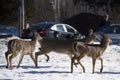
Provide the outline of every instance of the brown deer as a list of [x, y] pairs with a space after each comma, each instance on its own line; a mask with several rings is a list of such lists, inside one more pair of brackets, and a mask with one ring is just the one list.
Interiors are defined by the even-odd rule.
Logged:
[[100, 43], [101, 44], [95, 44], [97, 45], [93, 44], [86, 44], [81, 42], [77, 42], [76, 47], [74, 47], [74, 48], [76, 52], [75, 56], [72, 58], [71, 65], [71, 72], [73, 72], [73, 64], [75, 59], [77, 59], [78, 63], [76, 63], [76, 65], [79, 64], [80, 64], [80, 65], [82, 68], [84, 73], [85, 73], [85, 69], [83, 65], [82, 65], [80, 61], [86, 54], [88, 57], [92, 57], [93, 67], [92, 73], [94, 73], [96, 59], [99, 59], [101, 62], [101, 67], [100, 72], [102, 72], [103, 68], [103, 61], [102, 57], [103, 53], [104, 52], [111, 41], [108, 35], [104, 34], [101, 34], [102, 38], [103, 37]]
[[[37, 59], [38, 61], [38, 56], [43, 54], [47, 56], [48, 59], [46, 60], [49, 60], [49, 56], [47, 54], [52, 51], [54, 51], [60, 53], [66, 54], [70, 56], [71, 58], [74, 54], [74, 48], [73, 50], [74, 45], [73, 45], [75, 41], [76, 40], [62, 40], [56, 39], [52, 40], [48, 39], [44, 39], [40, 42], [41, 46], [40, 51], [35, 53], [36, 64], [36, 68], [38, 66]], [[89, 34], [84, 40], [84, 42], [88, 43], [93, 40], [99, 40], [95, 37], [97, 36], [93, 33], [92, 29], [89, 33]]]
[[19, 54], [21, 54], [20, 60], [18, 65], [17, 68], [19, 68], [21, 62], [25, 54], [26, 55], [30, 55], [30, 56], [34, 62], [35, 64], [36, 60], [35, 62], [35, 56], [33, 54], [35, 50], [36, 44], [38, 40], [42, 40], [42, 38], [35, 30], [33, 33], [33, 37], [31, 41], [27, 41], [20, 39], [22, 40], [18, 39], [13, 39], [8, 42], [8, 47], [7, 45], [8, 49], [8, 50], [5, 54], [6, 59], [7, 63], [6, 69], [7, 68], [12, 68], [12, 59], [18, 55]]
[[[100, 41], [94, 33], [92, 29], [90, 29], [89, 32], [89, 34], [84, 38], [80, 40], [76, 41], [77, 40], [73, 41], [75, 40], [70, 40], [71, 43], [69, 44], [73, 44], [73, 46], [77, 45], [72, 43], [74, 42], [82, 42], [86, 43], [86, 44], [91, 42], [93, 39], [93, 41], [97, 41], [100, 42]], [[51, 47], [54, 46], [52, 47], [59, 46], [56, 44], [55, 43], [59, 42], [63, 43], [62, 44], [63, 46], [68, 45], [61, 42], [64, 42], [66, 41], [62, 40], [56, 41], [59, 39], [56, 40], [48, 40], [48, 41], [45, 40], [45, 41], [43, 41], [44, 42], [40, 44], [45, 44], [45, 42], [46, 41], [47, 45], [48, 44], [47, 46], [50, 47]], [[48, 62], [50, 58], [49, 57], [46, 53], [45, 56], [47, 57], [46, 61]], [[51, 51], [50, 49], [48, 52], [44, 52], [47, 53], [51, 52]], [[51, 45], [52, 46], [49, 46], [50, 43]], [[53, 45], [52, 44], [55, 44], [55, 45], [56, 46]], [[54, 50], [55, 49], [51, 50], [54, 51]], [[42, 51], [39, 52], [42, 53]], [[37, 53], [39, 53], [38, 51]], [[67, 40], [66, 42], [67, 43]], [[60, 43], [58, 43], [58, 44], [59, 44]], [[61, 46], [61, 48], [62, 48], [62, 47]], [[41, 48], [40, 49], [41, 51]]]

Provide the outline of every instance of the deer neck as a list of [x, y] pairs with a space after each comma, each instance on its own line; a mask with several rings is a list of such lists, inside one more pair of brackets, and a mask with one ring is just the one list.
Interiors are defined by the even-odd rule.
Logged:
[[109, 44], [107, 41], [102, 41], [101, 43], [101, 47], [103, 51], [105, 51]]
[[31, 40], [33, 44], [36, 44], [38, 40], [37, 38], [34, 38]]
[[90, 37], [86, 36], [85, 38], [81, 40], [82, 42], [87, 43], [91, 42], [91, 41]]

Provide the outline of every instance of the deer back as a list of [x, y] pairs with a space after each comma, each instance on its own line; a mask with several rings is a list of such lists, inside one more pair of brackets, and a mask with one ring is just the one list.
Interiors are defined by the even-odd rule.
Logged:
[[16, 53], [20, 53], [20, 52], [25, 54], [25, 53], [29, 52], [29, 53], [34, 51], [35, 47], [35, 45], [36, 43], [32, 41], [25, 41], [17, 39], [12, 39], [14, 40], [10, 40], [8, 43], [8, 50], [9, 50], [15, 53], [16, 55]]
[[53, 51], [61, 53], [66, 53], [70, 52], [71, 49], [72, 51], [72, 47], [74, 40], [63, 40], [49, 39], [45, 39], [41, 41], [41, 51], [39, 52], [44, 53], [50, 53], [48, 52]]

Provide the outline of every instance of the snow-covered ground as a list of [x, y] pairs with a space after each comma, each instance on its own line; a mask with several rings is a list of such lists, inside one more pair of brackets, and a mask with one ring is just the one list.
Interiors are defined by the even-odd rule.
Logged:
[[118, 45], [110, 45], [104, 53], [103, 57], [104, 59], [104, 68], [102, 73], [98, 72], [100, 71], [100, 61], [98, 60], [97, 59], [96, 64], [95, 72], [94, 74], [90, 73], [92, 72], [92, 62], [91, 58], [87, 57], [84, 57], [81, 62], [82, 62], [86, 70], [86, 73], [84, 73], [82, 72], [82, 68], [80, 66], [76, 67], [74, 67], [74, 72], [72, 73], [70, 73], [70, 61], [71, 61], [68, 55], [60, 54], [59, 54], [55, 52], [51, 52], [48, 54], [50, 57], [50, 61], [48, 62], [46, 62], [46, 57], [44, 55], [40, 56], [39, 57], [39, 68], [35, 68], [34, 65], [34, 64], [30, 58], [30, 56], [26, 55], [23, 60], [19, 69], [16, 68], [17, 63], [18, 65], [19, 56], [13, 59], [13, 63], [14, 67], [12, 70], [8, 69], [5, 68], [6, 64], [6, 62], [4, 54], [7, 50], [7, 47], [6, 47], [8, 39], [2, 39], [4, 40], [0, 40], [0, 80], [18, 80], [119, 80], [120, 78], [120, 46]]

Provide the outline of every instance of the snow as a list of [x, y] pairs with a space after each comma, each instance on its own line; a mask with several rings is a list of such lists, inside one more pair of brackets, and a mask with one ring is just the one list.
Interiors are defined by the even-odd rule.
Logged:
[[82, 68], [80, 66], [76, 67], [74, 67], [74, 69], [73, 73], [70, 73], [70, 63], [71, 61], [68, 55], [60, 54], [57, 53], [52, 51], [48, 54], [50, 57], [50, 58], [49, 62], [46, 62], [46, 57], [43, 55], [39, 56], [39, 62], [38, 60], [39, 66], [38, 68], [35, 68], [33, 61], [29, 58], [31, 57], [27, 55], [23, 58], [23, 60], [19, 69], [16, 68], [17, 65], [19, 60], [19, 56], [13, 59], [13, 64], [14, 68], [12, 70], [8, 69], [6, 69], [6, 62], [4, 54], [7, 50], [7, 46], [6, 48], [7, 43], [10, 39], [11, 38], [7, 39], [7, 38], [5, 39], [0, 39], [0, 80], [20, 80], [119, 80], [120, 78], [120, 45], [110, 45], [104, 53], [103, 57], [104, 63], [104, 68], [102, 73], [98, 72], [100, 71], [100, 61], [98, 60], [96, 61], [96, 65], [95, 72], [96, 73], [92, 74], [92, 61], [90, 57], [84, 57], [81, 61], [84, 66], [86, 70], [86, 73], [84, 73], [82, 72]]

